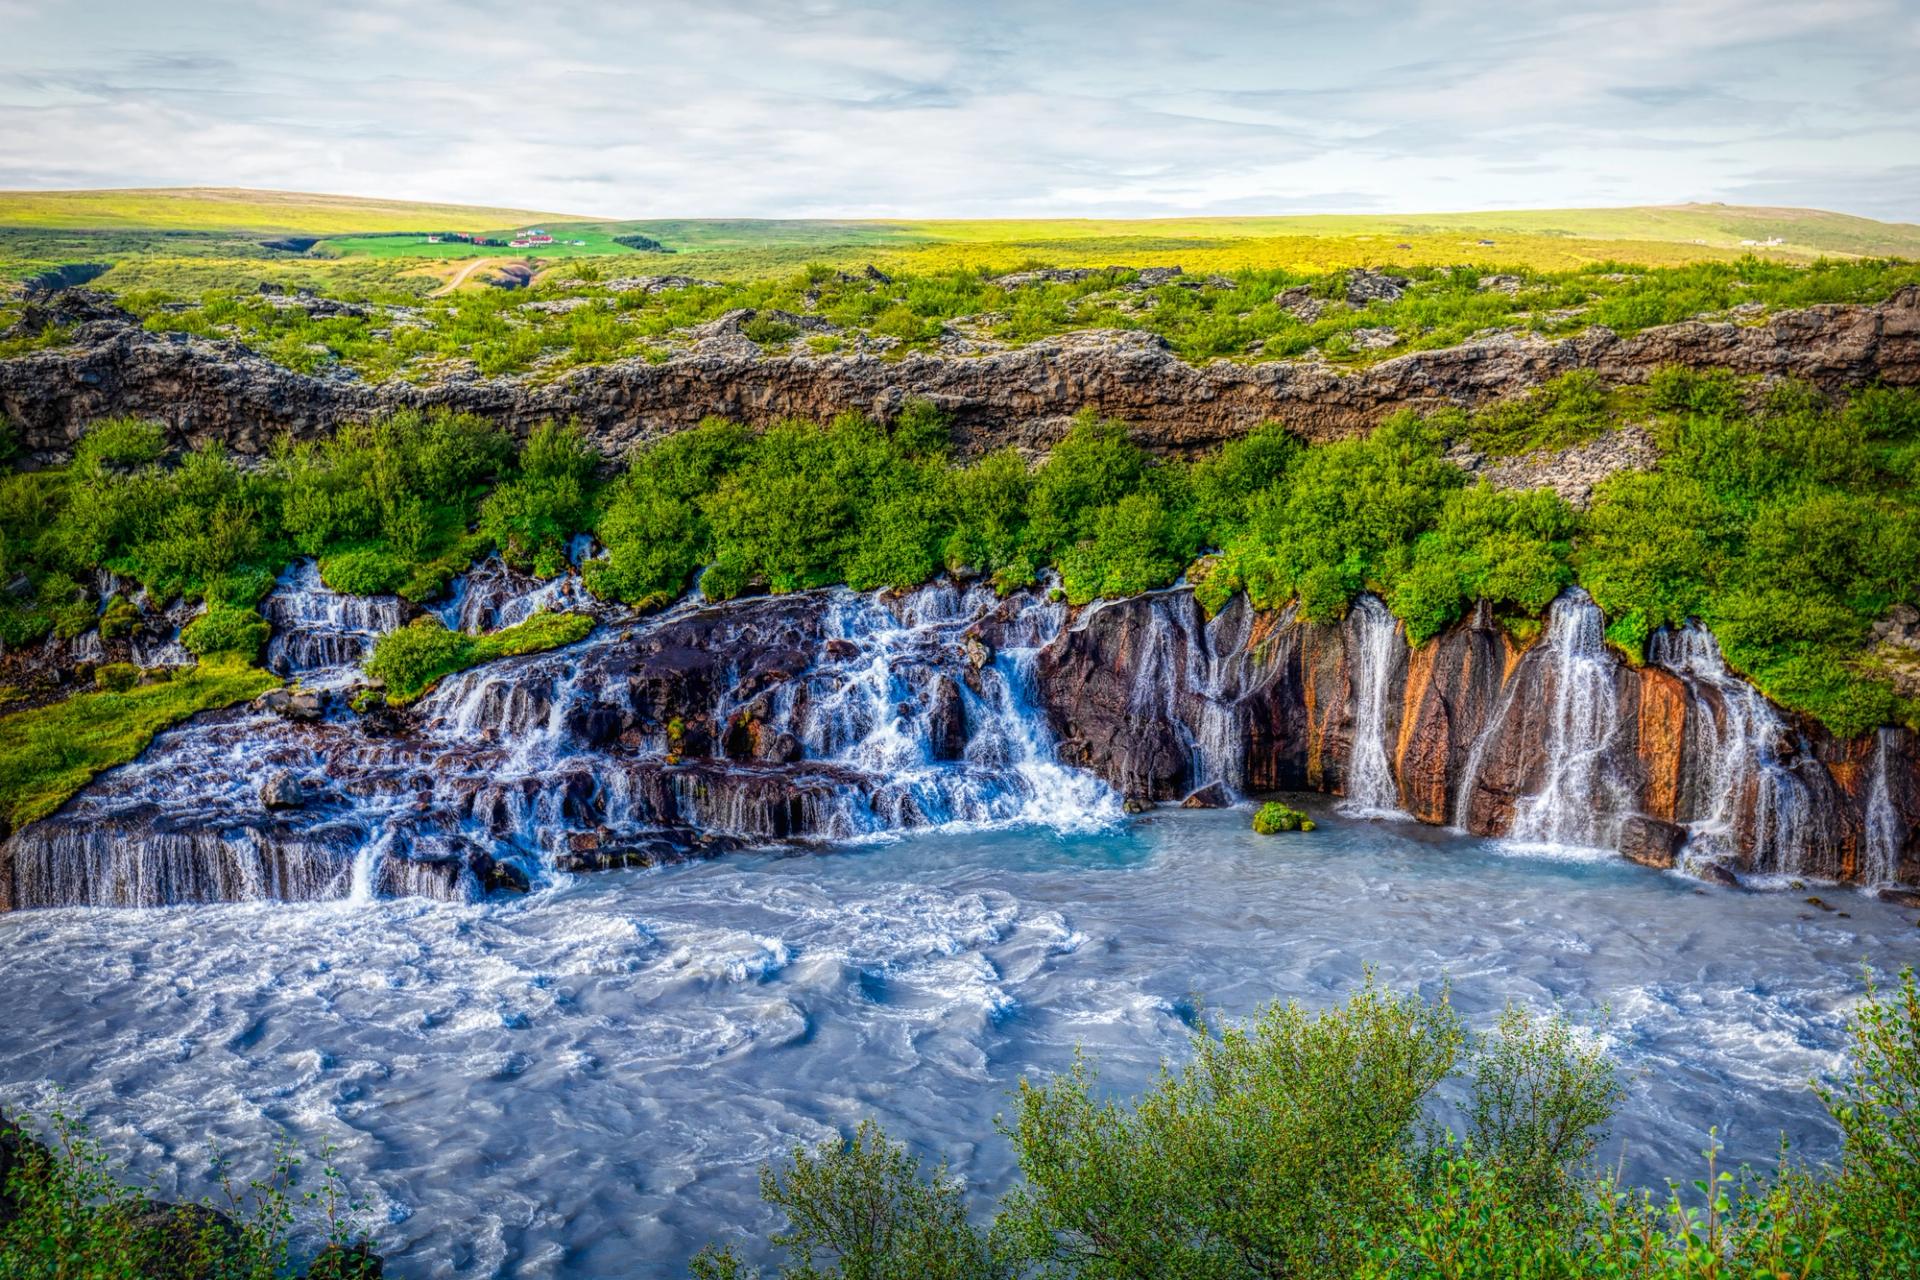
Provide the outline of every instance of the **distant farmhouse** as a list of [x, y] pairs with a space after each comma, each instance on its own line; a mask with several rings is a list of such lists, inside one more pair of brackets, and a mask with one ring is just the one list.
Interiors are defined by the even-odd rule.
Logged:
[[542, 229], [528, 229], [520, 233], [509, 242], [509, 247], [520, 248], [555, 244], [555, 240], [552, 235]]

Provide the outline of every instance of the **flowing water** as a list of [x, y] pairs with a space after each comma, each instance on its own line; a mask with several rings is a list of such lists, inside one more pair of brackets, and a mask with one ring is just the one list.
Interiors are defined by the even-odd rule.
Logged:
[[1609, 749], [1620, 723], [1614, 665], [1605, 648], [1604, 617], [1588, 596], [1576, 589], [1563, 594], [1550, 609], [1543, 649], [1549, 661], [1545, 778], [1538, 791], [1517, 801], [1511, 837], [1518, 841], [1537, 844], [1611, 849], [1618, 816], [1632, 804], [1610, 768]]
[[1392, 683], [1394, 657], [1405, 650], [1396, 618], [1379, 598], [1367, 593], [1356, 600], [1349, 625], [1358, 629], [1359, 642], [1348, 649], [1354, 705], [1354, 729], [1346, 783], [1346, 800], [1351, 811], [1361, 816], [1391, 816], [1401, 812], [1398, 788], [1389, 763], [1390, 753], [1388, 710], [1394, 691]]
[[525, 899], [466, 904], [417, 900], [25, 912], [1, 918], [0, 1101], [9, 1108], [64, 1106], [165, 1194], [205, 1192], [209, 1140], [247, 1160], [271, 1137], [334, 1143], [398, 1276], [680, 1276], [686, 1256], [708, 1239], [771, 1228], [753, 1181], [757, 1164], [871, 1115], [990, 1194], [1013, 1178], [1008, 1148], [992, 1127], [1019, 1079], [1061, 1070], [1084, 1045], [1119, 1092], [1141, 1088], [1162, 1056], [1181, 1052], [1196, 1003], [1237, 1016], [1276, 996], [1332, 1002], [1372, 963], [1389, 983], [1434, 994], [1445, 980], [1470, 1021], [1485, 1026], [1508, 999], [1591, 1017], [1624, 1070], [1629, 1099], [1603, 1152], [1640, 1181], [1696, 1176], [1708, 1127], [1718, 1126], [1733, 1158], [1769, 1162], [1783, 1130], [1805, 1156], [1830, 1157], [1837, 1141], [1805, 1081], [1835, 1068], [1860, 961], [1887, 968], [1920, 958], [1912, 914], [1849, 892], [1823, 913], [1793, 895], [1740, 894], [1622, 865], [1547, 861], [1431, 827], [1348, 819], [1319, 797], [1291, 797], [1322, 824], [1310, 838], [1253, 837], [1243, 810], [1162, 812], [1093, 833], [1057, 835], [1034, 827], [926, 834], [802, 856], [746, 855], [682, 866], [577, 877]]
[[[1730, 671], [1711, 632], [1692, 624], [1680, 629], [1663, 629], [1650, 640], [1649, 660], [1681, 676], [1697, 694], [1696, 703], [1710, 709], [1711, 716], [1690, 717], [1688, 759], [1709, 762], [1687, 790], [1692, 813], [1688, 850], [1692, 857], [1728, 857], [1737, 852], [1742, 834], [1737, 821], [1743, 802], [1751, 803], [1751, 832], [1758, 869], [1786, 877], [1799, 873], [1806, 861], [1815, 826], [1808, 782], [1791, 766], [1798, 753], [1798, 739], [1774, 707], [1751, 686]], [[1892, 827], [1886, 835], [1891, 848]], [[1884, 761], [1884, 739], [1879, 754]]]

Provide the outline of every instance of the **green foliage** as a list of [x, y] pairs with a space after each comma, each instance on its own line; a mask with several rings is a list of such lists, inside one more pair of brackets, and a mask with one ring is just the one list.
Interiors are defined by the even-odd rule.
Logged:
[[1435, 427], [1408, 413], [1388, 419], [1372, 435], [1305, 450], [1286, 474], [1285, 482], [1255, 497], [1245, 529], [1227, 545], [1218, 573], [1226, 575], [1219, 585], [1246, 589], [1256, 606], [1277, 609], [1297, 595], [1304, 617], [1319, 619], [1338, 617], [1358, 591], [1387, 588], [1408, 567], [1415, 537], [1433, 524], [1449, 491], [1463, 484], [1463, 474], [1441, 456], [1441, 438]]
[[108, 663], [97, 668], [94, 674], [94, 681], [96, 688], [114, 692], [124, 692], [134, 687], [139, 681], [141, 674], [140, 668], [131, 663]]
[[1420, 645], [1459, 618], [1474, 600], [1486, 599], [1499, 609], [1526, 617], [1537, 617], [1574, 580], [1570, 560], [1576, 515], [1553, 490], [1499, 491], [1483, 483], [1447, 493], [1432, 528], [1415, 539], [1410, 565], [1392, 586], [1387, 600], [1395, 613], [1405, 621], [1409, 643]]
[[[1705, 1150], [1705, 1175], [1656, 1197], [1588, 1166], [1623, 1092], [1611, 1061], [1563, 1021], [1508, 1008], [1489, 1035], [1469, 1037], [1447, 1001], [1391, 993], [1369, 978], [1343, 1005], [1318, 1013], [1275, 1003], [1247, 1023], [1199, 1030], [1184, 1068], [1166, 1067], [1144, 1095], [1126, 1102], [1104, 1094], [1086, 1058], [1045, 1084], [1022, 1080], [1015, 1118], [1002, 1124], [1022, 1173], [987, 1230], [967, 1225], [959, 1190], [870, 1127], [763, 1172], [763, 1196], [786, 1212], [791, 1228], [771, 1241], [792, 1255], [783, 1277], [1029, 1276], [1066, 1280], [1175, 1276], [1219, 1280], [1882, 1280], [1920, 1275], [1920, 989], [1909, 969], [1890, 999], [1872, 987], [1852, 1020], [1852, 1055], [1842, 1078], [1821, 1092], [1845, 1139], [1839, 1168], [1808, 1169], [1783, 1154], [1772, 1173], [1721, 1171], [1716, 1140]], [[1435, 1124], [1435, 1091], [1462, 1076], [1464, 1136]], [[734, 1253], [706, 1251], [692, 1269], [703, 1280], [736, 1280], [747, 1273]]]
[[1625, 1097], [1615, 1066], [1596, 1043], [1581, 1041], [1567, 1022], [1557, 1018], [1542, 1019], [1510, 1004], [1491, 1033], [1478, 1039], [1471, 1067], [1472, 1086], [1467, 1113], [1467, 1141], [1480, 1158], [1499, 1171], [1521, 1202], [1546, 1207], [1563, 1203], [1574, 1174], [1593, 1155], [1609, 1120]]
[[1089, 1280], [1147, 1275], [1242, 1275], [1347, 1276], [1358, 1260], [1362, 1241], [1408, 1179], [1417, 1123], [1428, 1095], [1453, 1068], [1464, 1036], [1451, 1006], [1391, 994], [1370, 980], [1343, 1005], [1317, 1014], [1293, 1004], [1271, 1006], [1248, 1024], [1194, 1035], [1190, 1065], [1166, 1072], [1149, 1092], [1128, 1106], [1096, 1096], [1094, 1071], [1083, 1062], [1045, 1086], [1022, 1082], [1018, 1113], [1009, 1130], [1025, 1181], [1012, 1192], [1003, 1212], [1012, 1234], [1035, 1259]]
[[254, 611], [213, 602], [206, 611], [181, 628], [180, 642], [188, 651], [202, 657], [225, 654], [250, 662], [257, 658], [269, 635], [270, 625]]
[[1896, 603], [1920, 599], [1920, 517], [1900, 453], [1920, 416], [1920, 392], [1873, 389], [1841, 409], [1801, 383], [1776, 383], [1751, 411], [1727, 379], [1669, 371], [1657, 377], [1650, 397], [1668, 412], [1657, 428], [1664, 456], [1658, 473], [1617, 475], [1598, 488], [1574, 557], [1580, 579], [1610, 618], [1610, 637], [1637, 660], [1653, 630], [1697, 619], [1713, 629], [1729, 662], [1779, 703], [1817, 718], [1843, 737], [1891, 720], [1897, 709], [1890, 684], [1861, 661], [1872, 623]]
[[1867, 973], [1867, 997], [1852, 1016], [1850, 1055], [1842, 1076], [1819, 1092], [1844, 1137], [1844, 1154], [1834, 1188], [1835, 1216], [1849, 1227], [1838, 1248], [1846, 1261], [1842, 1274], [1912, 1278], [1920, 1275], [1920, 986], [1911, 967], [1900, 972], [1898, 987], [1884, 999]]
[[[796, 1147], [784, 1168], [766, 1167], [761, 1174], [762, 1198], [785, 1212], [790, 1225], [770, 1242], [788, 1252], [791, 1260], [779, 1273], [783, 1280], [1008, 1280], [1017, 1273], [986, 1236], [969, 1223], [964, 1194], [940, 1166], [923, 1175], [920, 1161], [868, 1120], [850, 1136], [830, 1139], [811, 1151]], [[694, 1261], [694, 1276], [735, 1277], [745, 1274], [736, 1259], [710, 1250]]]
[[585, 614], [541, 612], [514, 626], [477, 636], [449, 629], [431, 613], [380, 637], [363, 667], [368, 677], [384, 685], [388, 704], [400, 707], [417, 699], [446, 676], [488, 661], [561, 647], [582, 640], [593, 628], [592, 618]]
[[587, 525], [591, 484], [600, 459], [576, 427], [558, 428], [549, 423], [536, 429], [520, 453], [518, 476], [501, 484], [480, 506], [480, 532], [499, 546], [508, 563], [546, 578], [556, 575], [566, 568], [566, 543], [573, 533]]
[[0, 817], [16, 828], [50, 814], [100, 771], [130, 761], [143, 751], [156, 733], [199, 712], [242, 702], [279, 685], [279, 679], [229, 656], [207, 660], [169, 681], [79, 694], [58, 703], [0, 716]]
[[1257, 834], [1268, 835], [1291, 832], [1309, 832], [1315, 830], [1315, 823], [1302, 812], [1276, 802], [1265, 802], [1256, 813], [1252, 821], [1252, 828]]
[[370, 1252], [355, 1220], [358, 1210], [331, 1160], [332, 1148], [322, 1147], [319, 1180], [302, 1188], [300, 1154], [284, 1143], [270, 1149], [266, 1173], [241, 1184], [223, 1156], [214, 1161], [223, 1201], [166, 1205], [119, 1181], [103, 1152], [80, 1123], [56, 1111], [47, 1143], [39, 1142], [18, 1125], [0, 1119], [0, 1275], [10, 1280], [120, 1280], [121, 1276], [157, 1280], [276, 1280], [301, 1274], [292, 1265], [291, 1239], [297, 1207], [313, 1211], [322, 1223], [327, 1244], [306, 1273], [309, 1280], [363, 1280], [377, 1273], [378, 1259]]
[[1623, 396], [1610, 388], [1591, 370], [1575, 370], [1559, 376], [1518, 398], [1491, 406], [1471, 416], [1465, 435], [1474, 448], [1492, 455], [1518, 455], [1540, 450], [1555, 450], [1586, 442], [1602, 433], [1622, 406]]

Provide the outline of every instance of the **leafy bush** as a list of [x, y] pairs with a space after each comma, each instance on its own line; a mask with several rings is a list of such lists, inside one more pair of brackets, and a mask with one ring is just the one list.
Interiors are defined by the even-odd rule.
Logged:
[[480, 531], [499, 546], [507, 562], [546, 578], [556, 575], [566, 568], [566, 545], [573, 533], [587, 525], [592, 478], [601, 460], [576, 427], [558, 428], [549, 423], [537, 428], [519, 454], [519, 476], [500, 484], [479, 508]]
[[[927, 1174], [905, 1147], [889, 1140], [875, 1123], [866, 1120], [851, 1137], [829, 1139], [814, 1150], [795, 1148], [784, 1169], [764, 1168], [761, 1177], [762, 1197], [786, 1212], [791, 1226], [771, 1242], [788, 1251], [794, 1261], [780, 1273], [789, 1280], [807, 1280], [827, 1276], [943, 1280], [995, 1280], [1016, 1274], [1009, 1263], [996, 1255], [995, 1245], [969, 1223], [965, 1198], [940, 1165]], [[732, 1280], [745, 1272], [731, 1251], [707, 1250], [693, 1260], [692, 1273], [698, 1280]]]
[[131, 663], [108, 663], [97, 668], [94, 674], [94, 685], [100, 689], [115, 692], [125, 692], [138, 684], [141, 674], [140, 668]]
[[257, 658], [270, 633], [269, 623], [255, 612], [215, 602], [181, 629], [180, 642], [188, 651], [202, 657], [223, 654], [235, 656], [250, 662]]
[[520, 624], [480, 636], [450, 630], [431, 613], [380, 637], [364, 666], [366, 675], [386, 687], [386, 702], [399, 707], [418, 699], [444, 677], [487, 661], [560, 647], [582, 640], [592, 629], [592, 619], [586, 614], [539, 612]]
[[12, 1280], [68, 1280], [79, 1277], [192, 1277], [196, 1280], [277, 1280], [302, 1274], [292, 1267], [291, 1235], [296, 1204], [314, 1205], [322, 1216], [327, 1244], [306, 1271], [307, 1280], [373, 1280], [382, 1267], [354, 1223], [352, 1203], [323, 1146], [323, 1172], [316, 1186], [297, 1192], [301, 1159], [290, 1146], [275, 1145], [267, 1174], [238, 1186], [223, 1161], [216, 1162], [225, 1203], [217, 1207], [211, 1200], [173, 1205], [156, 1202], [115, 1178], [105, 1155], [78, 1122], [56, 1112], [48, 1145], [33, 1139], [18, 1126], [0, 1119], [0, 1273]]
[[[1872, 989], [1852, 1021], [1852, 1058], [1840, 1080], [1822, 1092], [1846, 1143], [1838, 1169], [1807, 1169], [1786, 1157], [1771, 1174], [1720, 1171], [1717, 1143], [1707, 1148], [1705, 1177], [1655, 1198], [1587, 1165], [1622, 1094], [1614, 1066], [1564, 1021], [1508, 1009], [1490, 1035], [1469, 1037], [1447, 1000], [1393, 994], [1369, 979], [1340, 1006], [1318, 1013], [1275, 1003], [1247, 1023], [1197, 1030], [1186, 1066], [1166, 1068], [1144, 1095], [1127, 1102], [1105, 1095], [1085, 1058], [1047, 1083], [1021, 1082], [1016, 1116], [1003, 1124], [1022, 1174], [986, 1230], [968, 1224], [959, 1190], [871, 1127], [763, 1171], [762, 1192], [793, 1224], [771, 1242], [790, 1251], [790, 1280], [921, 1275], [1099, 1280], [1155, 1276], [1392, 1280], [1781, 1280], [1871, 1280], [1920, 1274], [1920, 992], [1909, 969], [1891, 1000]], [[1432, 1100], [1445, 1080], [1463, 1075], [1465, 1135], [1437, 1125]], [[748, 1273], [734, 1253], [707, 1251], [694, 1261], [695, 1277], [736, 1280]]]
[[1309, 832], [1315, 829], [1315, 823], [1302, 812], [1276, 802], [1266, 802], [1256, 813], [1252, 822], [1252, 828], [1257, 834], [1268, 835], [1290, 832]]

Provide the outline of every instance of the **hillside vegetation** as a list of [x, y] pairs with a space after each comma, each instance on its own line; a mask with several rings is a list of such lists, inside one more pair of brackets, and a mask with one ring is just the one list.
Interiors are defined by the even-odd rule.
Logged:
[[788, 1259], [777, 1272], [757, 1272], [729, 1244], [694, 1259], [695, 1280], [869, 1280], [906, 1276], [956, 1280], [1129, 1280], [1148, 1277], [1256, 1280], [1886, 1280], [1920, 1275], [1920, 992], [1909, 969], [1891, 991], [1872, 988], [1850, 1017], [1850, 1052], [1831, 1080], [1814, 1084], [1843, 1140], [1837, 1163], [1810, 1167], [1784, 1148], [1774, 1170], [1720, 1170], [1711, 1136], [1692, 1185], [1673, 1179], [1662, 1194], [1629, 1187], [1603, 1165], [1607, 1125], [1627, 1093], [1618, 1068], [1585, 1029], [1510, 1006], [1488, 1033], [1471, 1033], [1447, 999], [1389, 992], [1370, 978], [1341, 1005], [1319, 1011], [1277, 1002], [1243, 1023], [1204, 1022], [1193, 1034], [1188, 1062], [1169, 1065], [1140, 1097], [1116, 1099], [1086, 1058], [1050, 1080], [1022, 1079], [1011, 1115], [997, 1123], [1020, 1173], [989, 1223], [978, 1223], [965, 1188], [869, 1123], [762, 1169], [761, 1194], [786, 1220], [767, 1242]]
[[[969, 461], [954, 458], [942, 415], [918, 403], [884, 426], [850, 413], [826, 425], [786, 421], [759, 432], [719, 419], [644, 446], [610, 479], [576, 431], [545, 426], [517, 451], [500, 429], [469, 417], [402, 415], [278, 452], [264, 469], [238, 468], [212, 446], [167, 459], [159, 428], [125, 420], [96, 425], [70, 467], [0, 478], [0, 573], [22, 584], [0, 606], [0, 634], [11, 647], [102, 626], [117, 606], [88, 587], [105, 567], [158, 602], [180, 597], [209, 606], [183, 638], [195, 653], [253, 655], [266, 637], [252, 608], [293, 555], [312, 555], [335, 590], [429, 597], [489, 549], [542, 577], [563, 571], [570, 537], [591, 531], [606, 552], [583, 566], [595, 594], [642, 607], [668, 603], [697, 583], [710, 599], [845, 583], [860, 589], [915, 586], [944, 572], [988, 578], [1003, 591], [1037, 585], [1053, 572], [1069, 602], [1128, 596], [1188, 577], [1209, 610], [1241, 591], [1266, 610], [1297, 601], [1306, 618], [1337, 619], [1362, 590], [1381, 595], [1420, 644], [1487, 599], [1509, 628], [1526, 636], [1565, 587], [1583, 583], [1608, 616], [1610, 639], [1638, 663], [1654, 630], [1697, 618], [1714, 629], [1730, 662], [1779, 702], [1850, 736], [1887, 721], [1920, 722], [1920, 703], [1900, 673], [1875, 665], [1873, 623], [1920, 596], [1920, 392], [1869, 389], [1840, 404], [1799, 383], [1747, 384], [1723, 375], [1666, 369], [1643, 388], [1607, 387], [1580, 373], [1478, 414], [1399, 415], [1368, 437], [1309, 447], [1275, 423], [1192, 463], [1160, 460], [1129, 438], [1124, 424], [1084, 417], [1037, 468], [1011, 448]], [[1659, 470], [1614, 475], [1581, 512], [1549, 490], [1500, 490], [1473, 481], [1446, 453], [1455, 442], [1498, 453], [1567, 443], [1627, 422], [1644, 425], [1662, 455]], [[421, 632], [389, 673], [401, 698], [478, 657], [458, 639]]]

